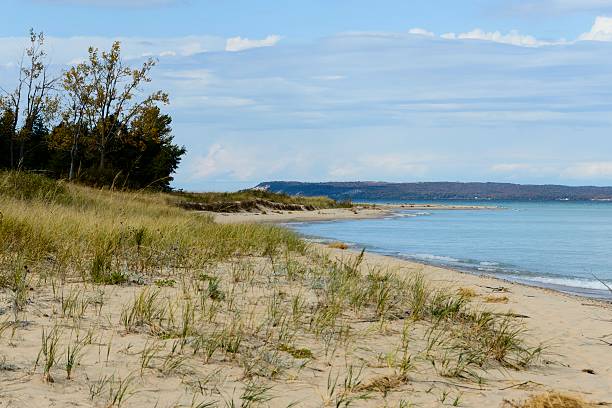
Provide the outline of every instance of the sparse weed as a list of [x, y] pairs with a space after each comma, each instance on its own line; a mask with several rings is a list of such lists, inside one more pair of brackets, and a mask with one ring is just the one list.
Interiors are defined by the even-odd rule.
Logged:
[[68, 380], [72, 379], [72, 374], [75, 367], [79, 364], [81, 359], [83, 356], [83, 350], [85, 346], [89, 343], [88, 337], [79, 338], [78, 332], [76, 338], [73, 343], [71, 338], [66, 350], [66, 355], [65, 368], [67, 375]]
[[58, 345], [61, 335], [61, 331], [58, 326], [54, 326], [51, 330], [47, 331], [43, 327], [41, 335], [41, 347], [35, 363], [36, 368], [42, 356], [43, 360], [42, 365], [43, 369], [43, 380], [50, 383], [55, 382], [51, 374], [51, 370], [56, 364], [58, 356]]
[[167, 311], [159, 300], [159, 290], [153, 290], [146, 288], [136, 295], [132, 303], [123, 308], [120, 319], [126, 331], [130, 332], [138, 327], [147, 326], [152, 333], [160, 333], [162, 322], [166, 315]]
[[123, 378], [119, 377], [115, 379], [114, 374], [106, 384], [108, 390], [107, 407], [112, 408], [121, 408], [122, 404], [134, 394], [133, 386], [134, 378], [131, 374]]

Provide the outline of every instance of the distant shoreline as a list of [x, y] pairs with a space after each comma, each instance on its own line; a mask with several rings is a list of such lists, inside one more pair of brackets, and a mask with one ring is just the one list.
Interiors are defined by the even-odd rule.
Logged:
[[254, 188], [272, 192], [303, 196], [326, 196], [337, 200], [398, 201], [432, 200], [493, 201], [612, 201], [612, 186], [588, 186], [542, 185], [484, 182], [404, 182], [398, 183], [361, 181], [355, 182], [321, 182], [270, 181], [261, 183]]
[[267, 222], [272, 223], [295, 222], [329, 221], [338, 220], [384, 218], [382, 217], [393, 216], [397, 211], [406, 210], [429, 210], [433, 211], [446, 210], [467, 210], [471, 211], [488, 210], [498, 210], [502, 207], [495, 206], [467, 205], [425, 204], [356, 204], [353, 208], [346, 208], [326, 209], [307, 211], [279, 211], [273, 210], [262, 212], [235, 212], [229, 213], [207, 212], [201, 212], [212, 215], [214, 220], [219, 223]]

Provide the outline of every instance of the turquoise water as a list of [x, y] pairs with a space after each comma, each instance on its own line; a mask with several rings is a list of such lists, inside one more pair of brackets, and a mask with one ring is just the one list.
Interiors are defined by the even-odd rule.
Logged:
[[327, 222], [289, 223], [291, 228], [308, 237], [342, 241], [370, 251], [482, 274], [488, 274], [519, 282], [551, 288], [566, 292], [612, 299], [609, 291], [595, 277], [612, 286], [612, 202], [469, 202], [468, 204], [496, 205], [503, 209], [470, 211], [454, 210], [421, 211], [403, 210], [383, 219], [352, 220]]

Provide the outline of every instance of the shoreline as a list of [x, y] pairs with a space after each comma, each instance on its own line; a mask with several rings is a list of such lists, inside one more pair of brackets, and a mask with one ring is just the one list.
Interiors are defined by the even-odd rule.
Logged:
[[340, 208], [305, 211], [290, 211], [268, 210], [260, 212], [245, 212], [221, 213], [202, 211], [200, 213], [211, 215], [217, 223], [242, 223], [246, 222], [269, 223], [302, 222], [368, 219], [377, 218], [382, 218], [393, 215], [396, 211], [403, 210], [417, 210], [430, 211], [451, 210], [455, 211], [464, 210], [470, 211], [489, 210], [501, 210], [501, 207], [493, 206], [465, 205], [427, 204], [364, 204], [349, 208]]
[[[387, 254], [366, 250], [365, 254], [373, 256], [386, 258], [411, 264], [440, 269], [459, 274], [497, 281], [507, 284], [516, 285], [528, 288], [540, 289], [552, 294], [566, 296], [585, 301], [586, 300], [595, 302], [612, 307], [612, 297], [589, 296], [588, 294], [577, 291], [573, 291], [558, 289], [552, 284], [548, 285], [544, 283], [539, 284], [532, 284], [511, 279], [484, 272], [480, 272], [466, 268], [459, 268], [422, 260], [415, 260], [397, 255]], [[308, 239], [309, 243], [317, 247], [333, 249], [329, 247], [327, 242], [318, 242]], [[362, 250], [353, 246], [349, 246], [345, 251], [357, 256]], [[555, 285], [561, 289], [562, 285]], [[567, 288], [576, 288], [567, 286]], [[330, 243], [335, 241], [329, 240]]]
[[[347, 208], [296, 212], [298, 211], [280, 211], [265, 213], [207, 213], [213, 216], [215, 222], [222, 223], [261, 223], [284, 224], [296, 222], [324, 222], [383, 218], [392, 216], [401, 210], [429, 210], [433, 211], [440, 210], [501, 210], [501, 207], [493, 206], [479, 206], [423, 204], [379, 204], [374, 207], [362, 206], [351, 209]], [[435, 267], [478, 277], [493, 279], [503, 282], [543, 289], [556, 293], [601, 302], [605, 304], [612, 304], [612, 296], [608, 296], [604, 290], [593, 290], [599, 293], [592, 293], [586, 288], [558, 285], [551, 283], [521, 281], [467, 268], [456, 267], [423, 260], [413, 259], [397, 254], [386, 254], [374, 251], [370, 251], [369, 253], [419, 265]], [[318, 239], [328, 243], [335, 240], [318, 237], [310, 237], [303, 237], [315, 245]], [[348, 251], [358, 252], [356, 248], [349, 246]]]
[[[526, 279], [521, 280], [519, 279], [515, 280], [494, 274], [489, 272], [481, 271], [467, 267], [463, 268], [430, 261], [415, 259], [399, 254], [387, 254], [373, 250], [369, 250], [365, 248], [359, 248], [355, 245], [349, 245], [346, 250], [355, 254], [360, 253], [362, 249], [366, 249], [366, 253], [415, 264], [449, 270], [455, 272], [480, 277], [494, 279], [507, 283], [511, 283], [523, 286], [544, 289], [559, 294], [567, 295], [579, 298], [597, 301], [612, 305], [612, 295], [604, 290], [591, 289], [573, 286], [566, 286], [559, 284], [548, 283], [533, 281], [533, 283]], [[336, 241], [330, 239], [306, 236], [305, 238], [310, 244], [325, 246]]]
[[[562, 390], [571, 394], [583, 394], [601, 401], [605, 401], [605, 405], [612, 404], [612, 366], [610, 362], [610, 348], [612, 344], [612, 302], [560, 291], [550, 288], [530, 285], [487, 275], [478, 275], [465, 271], [418, 262], [366, 251], [363, 261], [366, 270], [377, 270], [394, 271], [406, 277], [420, 272], [433, 287], [452, 288], [459, 292], [474, 293], [469, 299], [475, 307], [489, 310], [495, 314], [506, 315], [520, 320], [526, 329], [525, 334], [530, 340], [543, 344], [547, 354], [543, 361], [546, 371], [542, 367], [523, 373], [501, 374], [502, 379], [510, 375], [517, 384], [532, 385], [524, 390]], [[360, 253], [354, 248], [342, 249], [330, 248], [326, 244], [312, 242], [313, 247], [330, 254], [338, 260]]]

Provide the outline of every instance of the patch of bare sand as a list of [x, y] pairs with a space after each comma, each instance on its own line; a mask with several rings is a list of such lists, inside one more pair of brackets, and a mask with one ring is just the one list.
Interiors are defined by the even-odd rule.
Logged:
[[[449, 375], [443, 349], [427, 350], [431, 344], [431, 321], [414, 321], [396, 311], [381, 323], [373, 304], [356, 312], [347, 307], [336, 316], [337, 324], [317, 333], [327, 315], [324, 295], [326, 279], [317, 269], [324, 267], [303, 257], [293, 259], [248, 257], [213, 266], [207, 271], [176, 271], [159, 276], [143, 276], [143, 283], [124, 286], [95, 286], [81, 282], [32, 282], [27, 309], [20, 316], [18, 324], [11, 324], [9, 293], [4, 291], [0, 324], [0, 407], [113, 407], [181, 407], [228, 406], [233, 399], [238, 406], [305, 407], [336, 406], [350, 400], [353, 406], [436, 406], [499, 407], [504, 401], [521, 400], [533, 394], [554, 390], [579, 395], [590, 401], [612, 403], [612, 357], [609, 344], [612, 340], [612, 310], [610, 305], [550, 291], [367, 253], [360, 267], [361, 273], [389, 271], [401, 277], [424, 275], [433, 289], [446, 288], [452, 292], [464, 292], [474, 308], [486, 308], [522, 322], [527, 330], [524, 340], [533, 346], [543, 342], [547, 347], [540, 360], [519, 371], [487, 360], [485, 369], [472, 368], [481, 379]], [[55, 326], [59, 332], [58, 357], [50, 372], [54, 382], [43, 382], [44, 355], [40, 355], [43, 329], [48, 334]], [[77, 343], [77, 337], [87, 343], [69, 381], [66, 377], [67, 348]], [[355, 255], [315, 244], [315, 250], [346, 265]], [[126, 325], [138, 295], [144, 299], [156, 293], [148, 304], [150, 316], [139, 314]], [[410, 362], [403, 373], [400, 369], [405, 341]], [[507, 296], [507, 303], [486, 303], [487, 296]], [[116, 398], [125, 390], [122, 405]]]
[[301, 221], [321, 221], [355, 219], [381, 218], [393, 215], [397, 210], [417, 210], [421, 211], [452, 210], [471, 210], [498, 209], [498, 207], [482, 206], [430, 204], [404, 204], [398, 205], [379, 204], [375, 205], [367, 205], [363, 206], [357, 205], [351, 208], [324, 209], [309, 211], [291, 211], [267, 210], [264, 212], [243, 212], [221, 213], [206, 212], [214, 217], [215, 221], [219, 223], [269, 222], [273, 223]]

